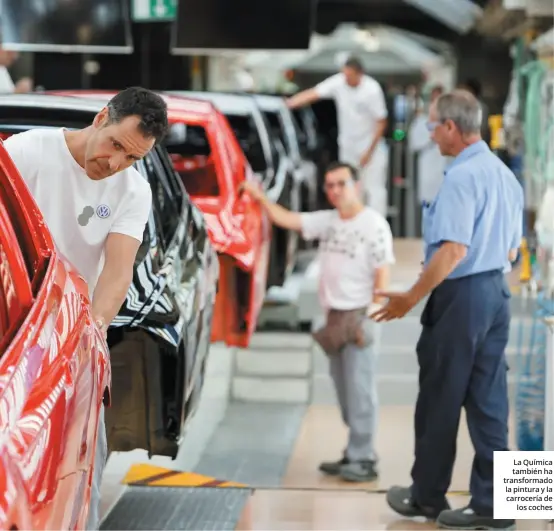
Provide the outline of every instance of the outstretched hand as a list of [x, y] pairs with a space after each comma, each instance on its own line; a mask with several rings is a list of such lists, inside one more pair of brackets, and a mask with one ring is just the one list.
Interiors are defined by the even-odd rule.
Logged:
[[255, 200], [258, 201], [262, 198], [264, 194], [262, 188], [258, 184], [247, 181], [243, 181], [239, 186], [238, 190], [239, 194], [246, 192]]
[[379, 292], [375, 295], [388, 299], [387, 303], [377, 310], [370, 314], [370, 318], [378, 322], [387, 321], [404, 317], [417, 303], [417, 301], [410, 292]]

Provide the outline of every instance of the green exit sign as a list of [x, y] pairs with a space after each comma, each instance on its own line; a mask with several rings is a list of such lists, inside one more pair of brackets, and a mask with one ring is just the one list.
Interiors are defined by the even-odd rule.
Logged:
[[132, 0], [132, 21], [139, 22], [171, 21], [176, 18], [177, 4], [179, 0]]

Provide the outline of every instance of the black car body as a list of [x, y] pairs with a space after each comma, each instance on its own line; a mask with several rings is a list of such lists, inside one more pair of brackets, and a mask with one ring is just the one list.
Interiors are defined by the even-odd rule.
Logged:
[[[149, 454], [176, 457], [185, 424], [197, 407], [203, 383], [204, 371], [210, 346], [211, 322], [219, 272], [218, 258], [209, 240], [202, 214], [191, 202], [164, 148], [157, 146], [142, 160], [136, 163], [136, 167], [152, 187], [153, 206], [135, 262], [133, 280], [125, 302], [108, 330], [108, 340], [112, 369], [112, 406], [105, 409], [109, 451], [130, 451], [136, 449], [146, 449]], [[75, 98], [34, 94], [30, 95], [0, 96], [0, 131], [4, 136], [37, 127], [52, 127], [81, 128], [89, 125], [105, 103]]]
[[304, 159], [309, 160], [314, 163], [317, 169], [318, 182], [317, 205], [317, 209], [326, 208], [331, 208], [324, 193], [323, 182], [326, 168], [333, 159], [329, 157], [325, 150], [326, 142], [326, 138], [319, 126], [317, 117], [311, 105], [309, 105], [292, 110], [298, 137], [301, 155]]
[[[300, 208], [299, 182], [294, 177], [291, 163], [281, 139], [274, 138], [268, 121], [257, 105], [253, 96], [246, 94], [239, 94], [215, 92], [173, 91], [171, 94], [207, 100], [213, 103], [229, 122], [252, 168], [261, 178], [267, 195], [272, 201], [297, 212]], [[298, 242], [298, 234], [273, 226], [270, 263], [268, 275], [267, 287], [282, 286], [293, 271], [296, 261]]]
[[254, 97], [260, 109], [270, 124], [270, 129], [275, 138], [279, 138], [285, 147], [286, 152], [291, 164], [293, 173], [299, 185], [301, 207], [301, 211], [312, 211], [316, 209], [318, 188], [317, 167], [311, 160], [303, 156], [298, 136], [299, 130], [291, 111], [287, 106], [282, 96], [263, 94], [255, 94]]

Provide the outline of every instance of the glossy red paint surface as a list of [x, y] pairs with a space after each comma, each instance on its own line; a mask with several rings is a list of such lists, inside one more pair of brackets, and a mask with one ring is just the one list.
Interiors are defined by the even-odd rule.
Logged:
[[98, 417], [105, 391], [109, 391], [111, 375], [107, 346], [93, 322], [86, 283], [58, 253], [37, 206], [4, 148], [0, 145], [0, 308], [2, 323], [0, 339], [0, 529], [82, 529], [86, 523], [90, 494], [90, 483], [96, 443]]
[[[256, 179], [236, 138], [227, 120], [211, 103], [177, 96], [162, 95], [168, 106], [168, 116], [171, 123], [203, 128], [210, 146], [210, 156], [187, 156], [171, 155], [175, 168], [181, 175], [198, 170], [198, 180], [204, 179], [209, 171], [215, 175], [217, 184], [209, 195], [195, 194], [193, 190], [188, 189], [191, 199], [203, 213], [208, 227], [210, 239], [220, 256], [221, 270], [236, 267], [247, 274], [248, 307], [245, 313], [246, 327], [240, 327], [235, 318], [229, 312], [240, 313], [239, 292], [245, 290], [244, 283], [230, 273], [228, 282], [222, 281], [217, 298], [212, 337], [213, 342], [222, 341], [231, 346], [247, 347], [255, 330], [266, 292], [266, 283], [269, 260], [271, 231], [269, 220], [258, 204], [252, 201], [247, 194], [239, 195], [238, 188], [243, 181]], [[108, 100], [116, 93], [109, 91], [56, 91], [49, 94]], [[221, 257], [231, 257], [230, 261]]]

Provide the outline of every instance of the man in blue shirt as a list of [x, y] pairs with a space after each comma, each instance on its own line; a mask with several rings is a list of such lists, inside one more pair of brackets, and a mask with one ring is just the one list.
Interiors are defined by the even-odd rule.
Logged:
[[[443, 155], [455, 157], [446, 170], [444, 180], [434, 201], [426, 207], [423, 216], [425, 263], [421, 276], [409, 291], [402, 293], [385, 293], [388, 303], [371, 316], [379, 322], [401, 318], [421, 300], [429, 295], [421, 317], [422, 331], [416, 348], [420, 370], [420, 385], [415, 414], [415, 459], [411, 473], [412, 487], [392, 487], [387, 494], [387, 501], [395, 511], [407, 517], [423, 516], [436, 520], [439, 526], [454, 529], [505, 529], [514, 527], [514, 520], [493, 520], [493, 451], [508, 450], [508, 410], [506, 348], [510, 326], [509, 290], [504, 276], [516, 254], [522, 237], [523, 191], [515, 176], [489, 148], [480, 135], [482, 112], [478, 101], [467, 91], [455, 91], [441, 96], [431, 107], [429, 128]], [[465, 407], [468, 426], [475, 452], [470, 484], [471, 500], [467, 508], [451, 511], [446, 496], [450, 484], [455, 456], [458, 427], [462, 407]]]

